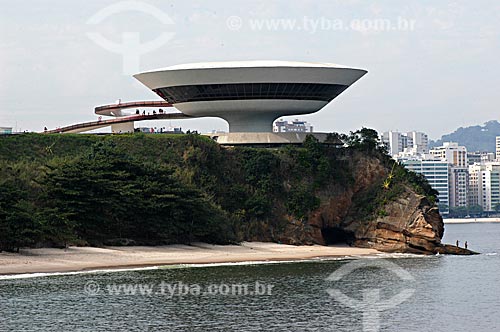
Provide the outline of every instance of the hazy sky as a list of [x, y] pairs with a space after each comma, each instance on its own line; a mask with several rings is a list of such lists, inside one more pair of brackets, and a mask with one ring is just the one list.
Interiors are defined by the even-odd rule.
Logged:
[[[499, 0], [449, 1], [424, 0], [414, 1], [389, 0], [377, 1], [348, 0], [208, 1], [152, 1], [128, 2], [100, 0], [30, 0], [22, 1], [0, 0], [0, 126], [15, 126], [19, 129], [35, 131], [97, 119], [92, 110], [95, 106], [114, 102], [120, 97], [123, 101], [160, 99], [124, 71], [123, 56], [99, 45], [89, 37], [89, 33], [100, 34], [104, 39], [116, 44], [121, 43], [125, 32], [138, 33], [142, 44], [162, 36], [169, 40], [159, 48], [139, 57], [140, 71], [189, 62], [271, 59], [336, 63], [366, 69], [369, 73], [329, 105], [316, 114], [301, 117], [312, 123], [317, 131], [336, 131], [345, 132], [365, 126], [382, 131], [391, 129], [424, 131], [435, 138], [456, 128], [499, 118], [500, 74], [500, 4]], [[211, 118], [185, 121], [172, 121], [172, 125], [204, 131], [227, 128], [225, 121]], [[94, 16], [111, 5], [124, 5], [133, 10], [119, 11], [113, 6], [109, 17]], [[161, 16], [156, 17], [136, 9], [138, 4], [144, 8], [156, 7]]]

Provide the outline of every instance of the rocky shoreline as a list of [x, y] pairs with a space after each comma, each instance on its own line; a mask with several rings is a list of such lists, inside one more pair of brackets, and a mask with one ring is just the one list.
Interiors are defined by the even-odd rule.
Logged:
[[384, 212], [382, 216], [371, 218], [359, 218], [360, 205], [356, 205], [356, 196], [365, 195], [367, 190], [388, 174], [387, 169], [379, 160], [360, 157], [356, 159], [354, 168], [355, 180], [351, 188], [336, 195], [331, 195], [331, 191], [322, 192], [323, 203], [319, 208], [311, 213], [308, 222], [308, 227], [299, 228], [291, 222], [287, 234], [283, 241], [291, 242], [297, 241], [303, 243], [328, 244], [331, 236], [337, 241], [344, 241], [356, 247], [369, 248], [391, 253], [472, 255], [477, 253], [467, 249], [441, 243], [445, 227], [437, 205], [429, 200], [426, 196], [417, 194], [411, 186], [403, 184], [403, 189], [396, 199], [387, 202], [381, 208]]

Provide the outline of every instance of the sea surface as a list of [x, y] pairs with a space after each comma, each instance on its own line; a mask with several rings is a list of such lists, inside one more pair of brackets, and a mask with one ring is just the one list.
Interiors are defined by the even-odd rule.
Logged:
[[[0, 331], [439, 331], [500, 331], [500, 223], [446, 225], [445, 242], [468, 241], [469, 248], [483, 253], [474, 257], [390, 255], [360, 259], [324, 260], [291, 263], [218, 265], [197, 267], [187, 266], [116, 272], [96, 272], [64, 275], [52, 275], [12, 279], [0, 278]], [[238, 292], [238, 285], [247, 285], [247, 292]]]

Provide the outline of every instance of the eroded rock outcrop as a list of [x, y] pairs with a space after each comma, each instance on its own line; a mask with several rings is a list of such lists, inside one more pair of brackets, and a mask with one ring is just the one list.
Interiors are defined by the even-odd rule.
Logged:
[[282, 241], [289, 243], [310, 243], [325, 244], [345, 242], [353, 246], [373, 248], [385, 252], [391, 252], [425, 254], [446, 254], [469, 255], [475, 253], [469, 250], [440, 243], [444, 233], [444, 225], [443, 220], [436, 205], [430, 202], [427, 197], [417, 194], [409, 184], [402, 184], [402, 192], [394, 199], [383, 204], [380, 209], [383, 213], [367, 216], [359, 211], [366, 202], [359, 203], [374, 185], [380, 185], [380, 179], [387, 177], [388, 171], [379, 160], [356, 156], [351, 166], [354, 170], [354, 184], [344, 191], [331, 189], [321, 191], [322, 202], [321, 206], [310, 214], [306, 226], [291, 219]]
[[444, 231], [444, 226], [442, 218], [437, 207], [430, 203], [425, 196], [417, 195], [408, 187], [404, 196], [386, 205], [387, 216], [379, 217], [365, 224], [362, 222], [352, 221], [342, 225], [344, 229], [352, 230], [355, 238], [354, 245], [362, 247], [368, 247], [387, 252], [399, 252], [425, 254], [447, 253], [452, 254], [470, 254], [474, 253], [468, 250], [451, 246], [445, 246], [441, 242]]

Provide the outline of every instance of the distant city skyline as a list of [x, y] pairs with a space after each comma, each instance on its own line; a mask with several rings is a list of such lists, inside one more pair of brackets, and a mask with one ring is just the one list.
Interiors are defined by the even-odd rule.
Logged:
[[422, 132], [410, 132], [404, 133], [393, 131], [388, 131], [380, 134], [380, 140], [386, 147], [389, 155], [395, 160], [405, 165], [407, 169], [423, 175], [429, 183], [438, 193], [440, 212], [446, 215], [450, 213], [455, 216], [468, 216], [469, 212], [474, 213], [500, 211], [500, 136], [495, 137], [496, 152], [478, 152], [468, 151], [467, 147], [456, 142], [450, 141], [442, 142], [442, 146], [435, 146], [429, 150], [427, 135]]
[[[236, 5], [228, 0], [212, 1], [73, 1], [51, 0], [26, 3], [0, 0], [0, 126], [14, 127], [19, 130], [42, 131], [44, 127], [53, 128], [97, 119], [92, 110], [96, 106], [111, 103], [120, 98], [124, 101], [160, 99], [133, 79], [127, 69], [141, 71], [192, 62], [238, 60], [285, 60], [335, 63], [369, 70], [368, 74], [336, 100], [318, 113], [299, 117], [315, 126], [315, 131], [332, 132], [347, 132], [365, 126], [382, 132], [390, 130], [426, 132], [432, 140], [463, 126], [476, 125], [498, 118], [496, 103], [500, 68], [495, 66], [500, 49], [500, 4], [492, 0], [474, 1], [431, 1], [407, 2], [381, 1], [369, 4], [359, 1], [241, 1]], [[209, 118], [183, 121], [172, 121], [172, 125], [207, 132], [214, 130], [228, 130], [224, 120]], [[135, 69], [133, 54], [123, 58], [112, 44], [137, 42], [141, 46], [150, 41], [150, 51], [137, 57], [138, 63]], [[152, 6], [158, 10], [155, 18], [146, 10]], [[94, 36], [101, 36], [108, 44], [100, 42]]]

